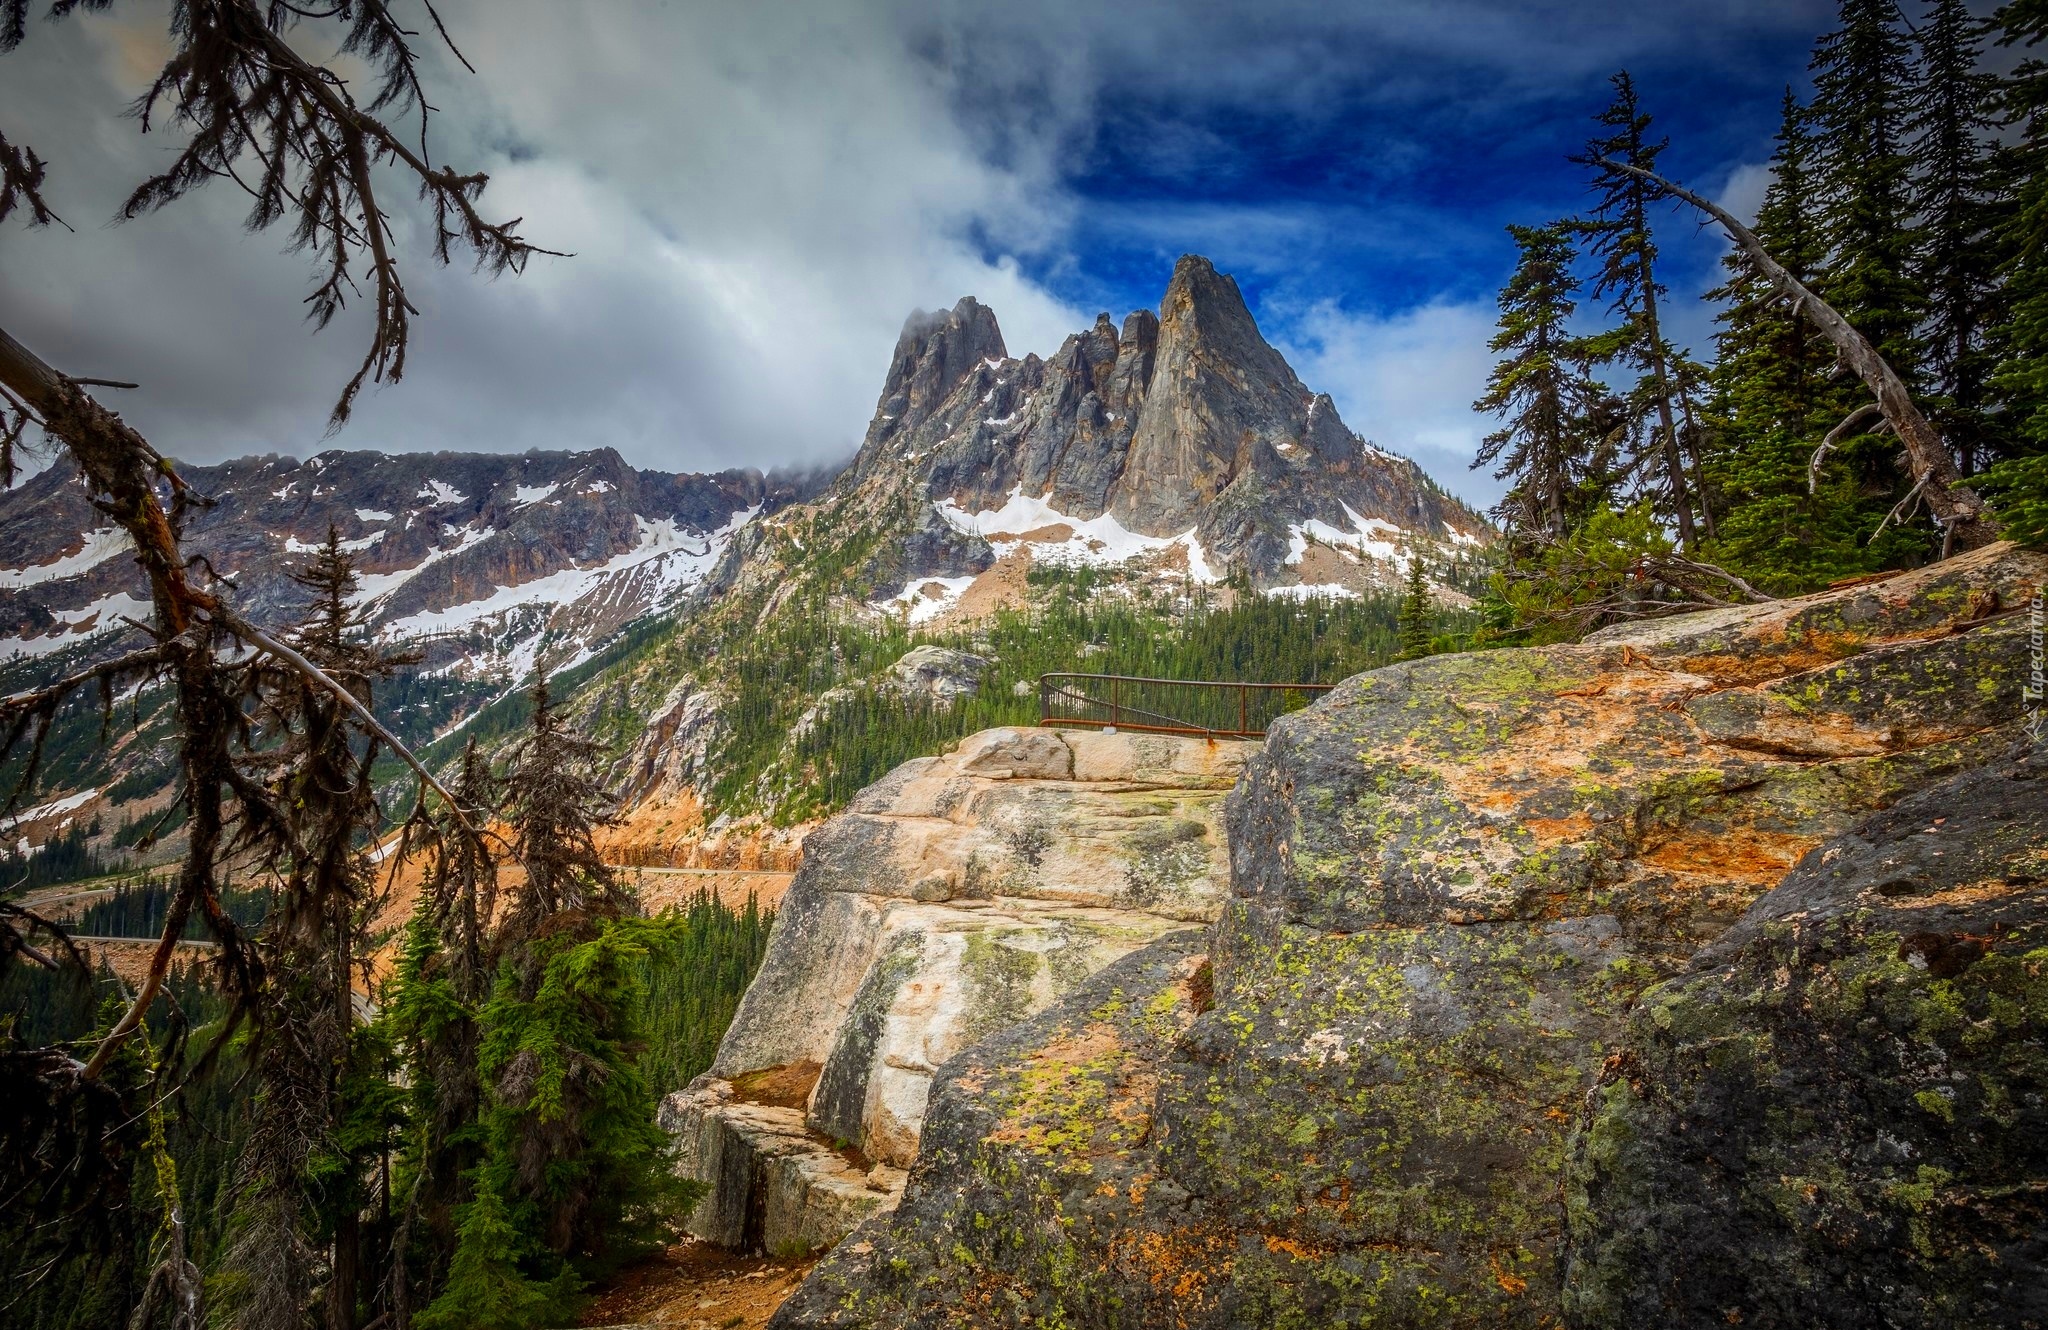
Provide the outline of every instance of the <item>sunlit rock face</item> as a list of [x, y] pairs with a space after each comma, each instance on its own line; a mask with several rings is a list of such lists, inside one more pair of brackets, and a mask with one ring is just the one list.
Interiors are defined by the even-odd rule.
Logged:
[[778, 1327], [1411, 1325], [1415, 1327], [2025, 1325], [2041, 1320], [2044, 1062], [2043, 913], [2048, 897], [2040, 759], [2024, 756], [2028, 605], [2048, 581], [2048, 556], [1997, 546], [1873, 584], [1604, 632], [1581, 644], [1434, 657], [1360, 675], [1275, 726], [1228, 800], [1229, 898], [1208, 937], [1169, 936], [1125, 956], [1048, 1010], [964, 1050], [937, 1074], [901, 1205], [854, 1230], [779, 1313]]
[[[963, 1049], [1057, 1002], [1106, 965], [1163, 935], [1216, 919], [1224, 903], [1227, 860], [1218, 826], [1222, 801], [1253, 745], [1159, 736], [1000, 728], [971, 736], [949, 755], [906, 762], [807, 838], [803, 866], [781, 906], [768, 955], [703, 1081], [669, 1100], [663, 1113], [685, 1144], [691, 1170], [715, 1187], [691, 1223], [702, 1235], [743, 1247], [817, 1241], [865, 1198], [873, 1209], [893, 1204], [905, 1170], [916, 1160], [933, 1076]], [[816, 1191], [816, 1205], [770, 1203], [769, 1197], [791, 1189]]]
[[992, 311], [970, 298], [949, 311], [913, 314], [904, 330], [859, 454], [833, 493], [860, 496], [856, 512], [878, 529], [878, 546], [861, 571], [888, 609], [908, 610], [915, 622], [942, 612], [997, 563], [1024, 555], [1066, 563], [1125, 564], [1134, 559], [1201, 583], [1243, 571], [1262, 588], [1316, 586], [1338, 594], [1394, 583], [1408, 551], [1442, 558], [1491, 543], [1492, 528], [1433, 484], [1414, 463], [1369, 444], [1345, 427], [1329, 397], [1311, 392], [1261, 334], [1233, 279], [1192, 254], [1179, 260], [1158, 311], [1136, 310], [1118, 327], [1106, 313], [1048, 357], [1009, 357]]

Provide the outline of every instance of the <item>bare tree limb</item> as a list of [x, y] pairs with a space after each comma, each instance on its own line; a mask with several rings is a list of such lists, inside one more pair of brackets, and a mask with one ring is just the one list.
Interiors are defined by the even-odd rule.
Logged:
[[1935, 521], [1944, 528], [1944, 548], [1976, 549], [1999, 539], [1997, 526], [1981, 499], [1963, 480], [1945, 441], [1912, 400], [1909, 390], [1878, 350], [1837, 311], [1778, 263], [1752, 231], [1715, 203], [1656, 174], [1623, 163], [1608, 161], [1607, 165], [1646, 180], [1713, 217], [1727, 231], [1749, 262], [1834, 344], [1843, 362], [1855, 370], [1872, 392], [1888, 424], [1905, 445], [1916, 487], [1923, 490]]
[[252, 646], [274, 656], [315, 686], [329, 693], [354, 713], [363, 724], [413, 771], [423, 783], [440, 795], [463, 827], [473, 835], [479, 834], [455, 798], [412, 752], [385, 727], [354, 694], [294, 649], [280, 642], [224, 607], [219, 614], [223, 626]]
[[1857, 429], [1873, 416], [1882, 414], [1882, 409], [1876, 401], [1860, 405], [1826, 435], [1811, 457], [1809, 464], [1809, 495], [1816, 493], [1821, 468], [1826, 458], [1840, 442], [1856, 433]]

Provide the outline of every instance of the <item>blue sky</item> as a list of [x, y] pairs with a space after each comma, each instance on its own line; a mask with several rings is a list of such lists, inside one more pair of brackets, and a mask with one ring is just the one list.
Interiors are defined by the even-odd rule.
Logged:
[[[52, 159], [52, 199], [78, 232], [0, 232], [0, 303], [14, 332], [75, 372], [142, 381], [123, 406], [168, 451], [195, 458], [259, 451], [616, 446], [638, 465], [691, 469], [834, 460], [858, 442], [903, 317], [972, 294], [997, 310], [1013, 353], [1048, 352], [1096, 313], [1156, 304], [1176, 255], [1199, 251], [1239, 279], [1267, 333], [1361, 433], [1419, 459], [1448, 486], [1483, 505], [1498, 488], [1463, 465], [1488, 424], [1466, 409], [1484, 381], [1494, 293], [1513, 259], [1505, 223], [1546, 221], [1584, 206], [1583, 181], [1564, 158], [1583, 143], [1615, 69], [1627, 66], [1671, 143], [1668, 170], [1743, 209], [1755, 203], [1784, 85], [1803, 83], [1810, 44], [1833, 18], [1826, 0], [1673, 0], [1635, 4], [1389, 0], [1368, 4], [1043, 0], [999, 6], [934, 0], [552, 5], [542, 0], [456, 0], [442, 8], [479, 73], [438, 70], [436, 154], [493, 174], [485, 205], [575, 256], [496, 283], [429, 267], [415, 220], [400, 229], [420, 317], [407, 381], [375, 394], [340, 439], [323, 438], [326, 409], [361, 350], [354, 318], [315, 338], [299, 321], [308, 269], [273, 236], [241, 233], [241, 199], [220, 190], [134, 224], [100, 226], [130, 185], [175, 146], [118, 116], [162, 54], [162, 0], [36, 28], [0, 78], [0, 123]], [[1663, 231], [1674, 335], [1706, 353], [1711, 326], [1693, 295], [1718, 279], [1719, 238], [1672, 213]]]

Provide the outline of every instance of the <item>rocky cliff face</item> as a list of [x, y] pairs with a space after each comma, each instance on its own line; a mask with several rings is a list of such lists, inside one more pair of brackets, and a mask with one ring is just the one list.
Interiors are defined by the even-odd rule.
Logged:
[[[1177, 265], [1158, 312], [1136, 310], [1117, 328], [1105, 314], [1048, 358], [1009, 358], [993, 313], [970, 297], [944, 314], [916, 313], [906, 325], [860, 453], [838, 488], [863, 495], [861, 509], [895, 524], [865, 569], [884, 598], [901, 595], [914, 615], [936, 613], [1000, 560], [1020, 553], [1073, 562], [1160, 561], [1202, 581], [1242, 568], [1261, 586], [1391, 584], [1409, 546], [1433, 555], [1482, 545], [1492, 538], [1485, 523], [1434, 486], [1413, 463], [1371, 446], [1345, 427], [1329, 397], [1310, 392], [1260, 333], [1234, 282], [1204, 259], [1187, 255]], [[925, 581], [940, 585], [936, 596], [915, 594]]]
[[692, 1219], [693, 1230], [730, 1246], [826, 1246], [866, 1213], [892, 1205], [919, 1147], [932, 1078], [959, 1051], [1061, 999], [1106, 965], [1165, 934], [1216, 918], [1224, 897], [1225, 857], [1218, 823], [1223, 798], [1253, 745], [1166, 737], [1002, 729], [971, 736], [953, 754], [907, 762], [807, 839], [802, 868], [781, 906], [769, 953], [704, 1079], [664, 1105], [664, 1120], [682, 1142], [685, 1166], [713, 1189]]
[[[187, 482], [212, 501], [186, 521], [185, 544], [234, 581], [238, 603], [260, 622], [276, 623], [296, 613], [305, 595], [288, 573], [335, 528], [364, 574], [361, 602], [384, 637], [427, 642], [433, 667], [517, 680], [538, 664], [561, 669], [637, 617], [673, 606], [715, 566], [735, 530], [755, 514], [796, 497], [795, 487], [746, 471], [690, 476], [635, 470], [607, 449], [584, 453], [420, 454], [331, 451], [305, 461], [272, 455], [183, 470]], [[116, 528], [90, 506], [70, 470], [60, 463], [0, 496], [0, 658], [29, 659], [76, 649], [120, 628], [120, 615], [148, 618], [145, 587]]]
[[941, 1071], [900, 1209], [864, 1224], [823, 1263], [777, 1321], [778, 1326], [1409, 1326], [2038, 1325], [2044, 1230], [2042, 935], [2048, 814], [2036, 757], [2017, 762], [2030, 601], [2048, 582], [2048, 558], [2001, 546], [1872, 585], [1607, 632], [1581, 645], [1432, 658], [1364, 674], [1276, 727], [1229, 800], [1230, 896], [1201, 966], [1185, 937], [1140, 949], [1043, 1014], [971, 1049]]

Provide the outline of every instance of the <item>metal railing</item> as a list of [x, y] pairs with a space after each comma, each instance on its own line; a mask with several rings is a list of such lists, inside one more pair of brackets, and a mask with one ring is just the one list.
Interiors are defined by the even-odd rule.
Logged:
[[1304, 707], [1335, 685], [1176, 680], [1101, 674], [1052, 673], [1040, 676], [1040, 725], [1086, 727], [1219, 737], [1263, 737], [1273, 719]]

